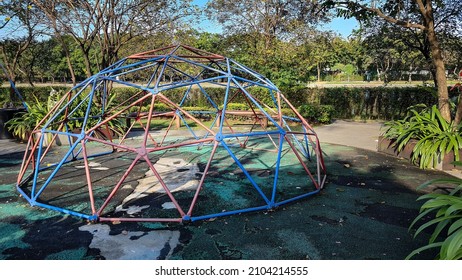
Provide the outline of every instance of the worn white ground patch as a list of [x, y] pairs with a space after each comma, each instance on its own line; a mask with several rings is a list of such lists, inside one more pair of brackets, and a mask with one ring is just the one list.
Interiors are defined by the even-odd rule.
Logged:
[[[199, 182], [196, 178], [196, 174], [200, 172], [197, 164], [191, 164], [179, 158], [170, 158], [166, 157], [158, 160], [154, 165], [155, 168], [166, 185], [171, 192], [191, 190], [197, 189]], [[138, 184], [130, 195], [126, 197], [118, 208], [123, 210], [123, 205], [127, 202], [141, 198], [153, 193], [165, 193], [164, 189], [157, 178], [151, 170], [149, 170], [143, 179], [138, 180]]]
[[175, 209], [176, 207], [173, 202], [166, 202], [162, 204], [162, 208], [165, 209]]
[[[107, 170], [109, 169], [108, 167], [104, 167], [100, 165], [102, 164], [95, 162], [91, 161], [87, 164], [89, 165], [90, 169], [99, 170]], [[75, 166], [75, 168], [80, 169], [81, 169], [86, 167], [83, 165], [81, 166]]]
[[132, 215], [140, 212], [144, 209], [150, 208], [149, 207], [149, 205], [137, 206], [133, 205], [128, 207], [129, 208], [123, 208], [122, 205], [118, 205], [115, 210], [115, 212], [125, 212], [130, 215]]
[[126, 232], [126, 234], [113, 235], [109, 235], [110, 229], [109, 225], [101, 224], [90, 224], [79, 227], [79, 230], [89, 232], [94, 236], [89, 246], [89, 247], [100, 250], [101, 255], [108, 260], [153, 260], [158, 259], [161, 255], [161, 250], [169, 250], [164, 259], [169, 259], [174, 250], [179, 243], [179, 239], [180, 235], [179, 231], [159, 230], [148, 232]]

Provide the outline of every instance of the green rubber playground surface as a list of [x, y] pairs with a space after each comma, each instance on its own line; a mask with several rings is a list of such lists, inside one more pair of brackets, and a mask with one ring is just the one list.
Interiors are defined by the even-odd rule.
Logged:
[[[344, 260], [402, 260], [411, 252], [426, 243], [429, 236], [427, 232], [414, 239], [409, 225], [417, 215], [421, 202], [415, 201], [421, 193], [415, 191], [416, 187], [430, 179], [448, 177], [446, 173], [435, 171], [423, 171], [403, 160], [370, 151], [338, 145], [322, 144], [328, 175], [324, 189], [318, 194], [280, 207], [270, 211], [259, 211], [198, 221], [187, 224], [138, 222], [90, 223], [84, 219], [32, 206], [16, 191], [15, 184], [22, 160], [23, 153], [0, 155], [0, 259], [27, 260], [31, 259], [54, 260], [131, 259], [135, 260], [154, 259], [187, 260], [218, 259], [235, 260], [246, 259], [266, 259], [301, 260], [305, 259]], [[225, 154], [218, 151], [197, 205], [198, 215], [262, 205], [260, 198], [249, 185], [244, 175]], [[120, 195], [104, 213], [111, 217], [146, 215], [174, 215], [165, 194], [142, 197], [136, 202], [117, 208], [127, 194], [136, 194], [136, 188], [146, 176], [147, 167], [141, 165], [131, 173]], [[43, 198], [54, 205], [69, 207], [76, 211], [87, 211], [89, 206], [85, 191], [85, 171], [77, 162], [62, 169]], [[193, 191], [188, 188], [189, 180], [196, 180], [209, 154], [192, 149], [179, 151], [173, 150], [161, 156], [185, 164], [172, 173], [174, 180], [181, 181], [181, 174], [189, 174], [189, 179], [180, 184], [184, 189], [177, 193], [178, 203], [187, 205]], [[101, 192], [102, 198], [107, 191], [106, 186], [114, 184], [120, 170], [126, 169], [131, 160], [130, 155], [117, 153], [111, 156], [95, 159], [91, 167], [96, 193]], [[281, 166], [279, 184], [289, 189], [281, 191], [281, 197], [295, 195], [297, 191], [310, 186], [301, 175], [300, 167], [293, 164], [294, 159], [287, 156]], [[274, 179], [268, 165], [275, 158], [269, 153], [261, 151], [246, 157], [245, 166], [258, 184], [266, 185]], [[434, 251], [416, 257], [420, 259], [432, 259]], [[194, 159], [198, 164], [188, 165]]]

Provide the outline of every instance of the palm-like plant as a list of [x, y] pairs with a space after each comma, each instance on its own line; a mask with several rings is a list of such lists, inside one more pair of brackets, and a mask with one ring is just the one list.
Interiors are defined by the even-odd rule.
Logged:
[[412, 108], [404, 119], [385, 123], [388, 128], [382, 135], [386, 138], [395, 140], [396, 148], [398, 152], [402, 151], [408, 142], [412, 139], [418, 140], [413, 149], [412, 160], [414, 163], [419, 162], [420, 168], [428, 168], [435, 167], [440, 156], [444, 156], [452, 151], [454, 154], [454, 160], [459, 162], [459, 150], [462, 146], [462, 125], [455, 125], [446, 121], [441, 114], [436, 106], [419, 111]]
[[28, 109], [27, 112], [22, 112], [16, 113], [14, 117], [7, 122], [6, 123], [6, 127], [11, 131], [13, 135], [21, 140], [27, 140], [30, 135], [34, 129], [39, 123], [46, 115], [53, 105], [54, 99], [53, 95], [50, 95], [47, 103], [41, 103], [35, 95], [35, 103], [26, 103]]
[[[416, 236], [425, 230], [433, 227], [433, 232], [429, 240], [428, 245], [424, 246], [413, 251], [407, 258], [408, 259], [423, 251], [436, 248], [439, 248], [439, 252], [436, 257], [439, 259], [451, 260], [462, 259], [462, 180], [457, 178], [452, 179], [438, 179], [430, 181], [420, 186], [418, 190], [434, 184], [455, 184], [456, 186], [452, 191], [447, 194], [437, 193], [431, 193], [420, 196], [417, 200], [428, 200], [421, 206], [420, 213], [411, 224], [410, 228], [414, 227], [416, 223], [433, 214], [433, 218], [418, 227], [414, 236]], [[455, 163], [461, 165], [460, 161]]]

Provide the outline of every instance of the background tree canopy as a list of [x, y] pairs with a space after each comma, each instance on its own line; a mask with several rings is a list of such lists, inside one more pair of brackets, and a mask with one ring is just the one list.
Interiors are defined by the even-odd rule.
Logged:
[[[457, 0], [322, 1], [308, 0], [210, 0], [202, 10], [190, 0], [161, 1], [135, 0], [32, 0], [28, 1], [6, 0], [0, 3], [0, 54], [1, 60], [13, 82], [26, 82], [32, 84], [40, 82], [58, 82], [75, 83], [88, 77], [127, 55], [167, 45], [181, 43], [231, 57], [262, 73], [282, 87], [305, 87], [307, 83], [314, 81], [381, 81], [400, 80], [409, 82], [415, 80], [430, 81], [437, 87], [440, 95], [440, 105], [448, 102], [444, 95], [447, 90], [446, 78], [457, 78], [462, 67], [462, 13]], [[359, 28], [347, 37], [325, 29], [325, 24], [337, 16], [358, 18]], [[222, 33], [201, 30], [197, 20], [205, 17], [221, 27]]]

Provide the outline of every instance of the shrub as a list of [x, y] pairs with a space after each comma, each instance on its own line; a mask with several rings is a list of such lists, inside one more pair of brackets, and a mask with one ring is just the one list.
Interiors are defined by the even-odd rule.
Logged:
[[245, 111], [250, 109], [248, 105], [247, 104], [239, 103], [228, 103], [227, 108], [227, 110], [236, 110]]
[[[457, 185], [449, 194], [435, 193], [431, 193], [420, 196], [417, 200], [427, 200], [420, 208], [420, 214], [414, 220], [410, 226], [410, 230], [420, 221], [425, 220], [426, 222], [418, 227], [413, 237], [415, 237], [425, 230], [433, 228], [433, 231], [427, 245], [417, 249], [410, 253], [407, 257], [408, 260], [420, 252], [431, 249], [440, 248], [435, 258], [447, 260], [453, 260], [462, 259], [462, 180], [457, 178], [449, 179], [438, 179], [430, 181], [420, 186], [418, 190], [434, 184], [446, 184]], [[428, 221], [426, 220], [429, 215], [433, 217]], [[456, 162], [457, 166], [462, 164], [460, 162]]]
[[418, 141], [413, 149], [411, 160], [415, 163], [419, 162], [420, 169], [431, 168], [436, 166], [440, 155], [445, 155], [452, 151], [454, 154], [454, 160], [459, 161], [459, 150], [462, 146], [462, 125], [455, 126], [453, 123], [448, 123], [441, 115], [436, 105], [419, 111], [414, 108], [410, 109], [408, 115], [402, 120], [388, 122], [384, 125], [388, 128], [383, 134], [384, 137], [395, 141], [396, 150], [400, 152], [412, 138]]
[[334, 107], [330, 105], [311, 105], [307, 104], [299, 107], [299, 113], [306, 119], [311, 122], [318, 123], [326, 124], [331, 122], [332, 118], [332, 115], [334, 111]]

